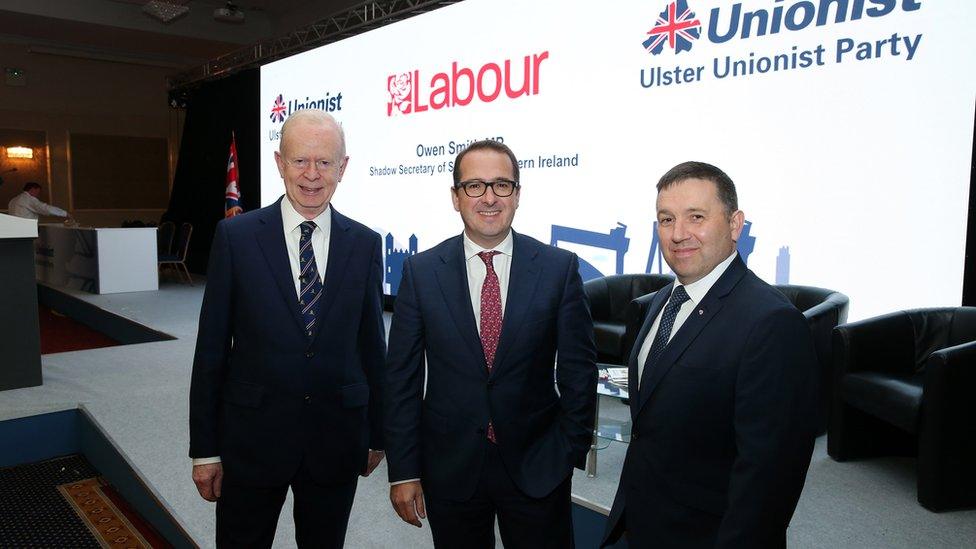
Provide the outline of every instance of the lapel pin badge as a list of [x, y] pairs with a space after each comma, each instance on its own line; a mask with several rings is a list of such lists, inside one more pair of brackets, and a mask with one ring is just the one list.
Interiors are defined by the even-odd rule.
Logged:
[[700, 316], [704, 314], [704, 310], [699, 308], [698, 313]]

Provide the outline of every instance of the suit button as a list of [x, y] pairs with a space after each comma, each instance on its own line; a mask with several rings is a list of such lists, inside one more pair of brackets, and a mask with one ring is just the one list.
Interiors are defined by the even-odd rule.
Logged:
[[312, 399], [310, 395], [309, 397], [308, 395], [304, 397], [304, 401], [306, 405], [311, 404]]
[[315, 353], [310, 351], [305, 353], [305, 357], [311, 359], [309, 358], [313, 358]]
[[494, 380], [492, 379], [488, 379], [487, 383], [487, 387], [491, 388], [494, 384]]
[[638, 440], [638, 433], [632, 433], [631, 438], [631, 440], [632, 442]]

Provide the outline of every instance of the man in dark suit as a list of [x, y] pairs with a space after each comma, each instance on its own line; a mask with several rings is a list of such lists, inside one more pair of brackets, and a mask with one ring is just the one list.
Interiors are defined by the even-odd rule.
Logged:
[[285, 196], [273, 205], [219, 222], [212, 246], [193, 368], [190, 397], [190, 457], [194, 459], [193, 478], [202, 497], [216, 503], [216, 540], [219, 547], [270, 547], [288, 487], [293, 491], [296, 540], [301, 547], [342, 547], [359, 473], [366, 477], [383, 458], [382, 417], [384, 338], [381, 303], [381, 240], [377, 233], [335, 211], [329, 203], [348, 163], [342, 130], [332, 117], [320, 111], [304, 110], [290, 116], [281, 129], [280, 150], [274, 156], [285, 187]]
[[624, 531], [631, 547], [727, 547], [764, 548], [785, 546], [785, 533], [800, 494], [811, 457], [816, 430], [816, 359], [812, 340], [803, 316], [777, 291], [750, 272], [736, 253], [736, 243], [743, 226], [744, 214], [738, 210], [735, 188], [729, 176], [712, 165], [691, 161], [674, 167], [659, 180], [657, 203], [658, 232], [665, 260], [678, 277], [676, 282], [660, 290], [650, 304], [629, 361], [631, 397], [632, 434], [603, 544], [614, 543]]
[[518, 163], [509, 147], [494, 141], [480, 141], [458, 154], [451, 197], [464, 225], [464, 233], [406, 260], [391, 326], [387, 363], [386, 436], [392, 502], [401, 519], [419, 527], [428, 514], [436, 547], [493, 548], [495, 515], [505, 547], [572, 547], [570, 488], [573, 466], [581, 467], [590, 443], [594, 418], [596, 371], [591, 317], [582, 289], [576, 256], [510, 230], [520, 195]]

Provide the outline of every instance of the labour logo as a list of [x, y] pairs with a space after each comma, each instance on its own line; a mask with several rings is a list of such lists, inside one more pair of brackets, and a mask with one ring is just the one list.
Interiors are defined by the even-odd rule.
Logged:
[[271, 113], [270, 118], [273, 123], [279, 123], [285, 120], [286, 107], [283, 99], [283, 95], [279, 94], [276, 99], [273, 108], [271, 109]]
[[691, 50], [693, 41], [697, 40], [700, 36], [701, 22], [687, 6], [687, 0], [678, 0], [668, 4], [666, 8], [661, 12], [654, 25], [647, 33], [648, 37], [642, 44], [647, 51], [654, 55], [660, 54], [666, 44], [677, 53]]
[[388, 77], [388, 91], [390, 95], [390, 100], [387, 106], [387, 115], [391, 116], [396, 113], [409, 114], [412, 110], [412, 103], [413, 105], [411, 74], [407, 73], [396, 74]]

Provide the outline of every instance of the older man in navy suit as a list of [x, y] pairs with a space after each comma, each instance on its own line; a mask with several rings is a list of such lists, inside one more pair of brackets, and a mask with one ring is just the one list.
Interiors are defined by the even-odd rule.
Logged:
[[672, 168], [658, 183], [657, 211], [658, 231], [664, 256], [678, 281], [660, 290], [649, 306], [629, 363], [631, 396], [632, 440], [628, 448], [604, 543], [611, 544], [625, 532], [631, 547], [711, 548], [716, 547], [768, 548], [785, 546], [785, 533], [800, 494], [811, 457], [816, 429], [816, 358], [811, 336], [803, 316], [784, 296], [750, 272], [735, 251], [744, 220], [732, 180], [718, 168], [701, 162], [687, 162]]
[[594, 415], [596, 372], [591, 316], [582, 289], [576, 256], [512, 231], [511, 224], [521, 196], [517, 160], [509, 147], [494, 141], [478, 141], [457, 155], [451, 197], [464, 225], [463, 233], [405, 261], [392, 323], [387, 361], [386, 437], [392, 502], [401, 519], [417, 526], [427, 514], [436, 547], [493, 548], [495, 516], [505, 547], [572, 547], [570, 483], [574, 465], [581, 466], [590, 444]]
[[271, 206], [219, 222], [213, 242], [193, 367], [190, 400], [190, 457], [194, 458], [193, 478], [202, 497], [216, 503], [216, 540], [219, 547], [270, 547], [288, 487], [293, 490], [296, 543], [301, 547], [342, 547], [358, 475], [368, 475], [382, 459], [383, 440], [381, 411], [384, 347], [381, 295], [382, 260], [380, 235], [334, 210], [329, 204], [348, 162], [342, 129], [331, 116], [316, 110], [302, 110], [290, 116], [281, 129], [280, 151], [274, 154], [286, 195]]

